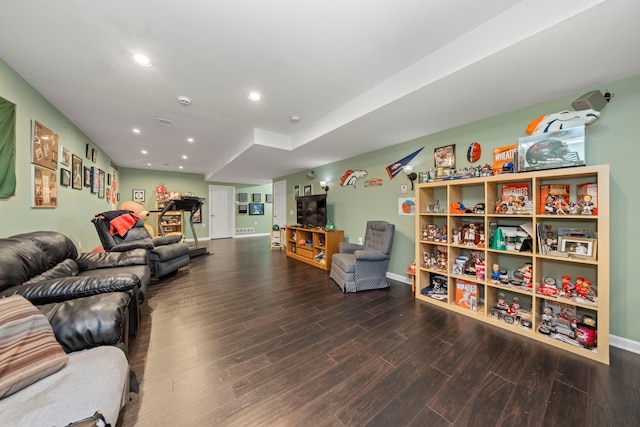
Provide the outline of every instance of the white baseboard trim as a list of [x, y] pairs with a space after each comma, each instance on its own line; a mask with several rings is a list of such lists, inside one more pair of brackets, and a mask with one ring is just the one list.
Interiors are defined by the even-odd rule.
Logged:
[[411, 285], [411, 278], [401, 275], [389, 272], [386, 272], [386, 277], [395, 281], [398, 281], [406, 284]]
[[611, 346], [619, 348], [628, 351], [638, 354], [640, 354], [640, 342], [631, 340], [626, 338], [620, 337], [613, 335], [609, 336]]
[[234, 235], [233, 238], [245, 238], [249, 237], [266, 236], [270, 236], [270, 233], [255, 233], [253, 234], [248, 234]]
[[[619, 337], [614, 335], [609, 335], [610, 346], [638, 354], [640, 354], [640, 342], [628, 339], [623, 337]], [[395, 281], [401, 282], [406, 284], [411, 285], [411, 280], [409, 277], [389, 272], [387, 272], [386, 277]]]
[[[191, 238], [190, 239], [186, 239], [184, 240], [188, 243], [195, 243], [195, 239]], [[209, 238], [202, 238], [198, 237], [198, 241], [207, 241], [211, 239]]]

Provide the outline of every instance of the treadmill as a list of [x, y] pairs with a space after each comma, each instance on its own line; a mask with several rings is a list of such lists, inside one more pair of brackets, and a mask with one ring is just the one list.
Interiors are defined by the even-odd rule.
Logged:
[[[189, 245], [189, 256], [192, 258], [202, 255], [209, 254], [207, 247], [199, 244], [193, 221], [193, 215], [201, 208], [206, 199], [194, 196], [182, 196], [181, 198], [168, 200], [165, 206], [158, 215], [158, 223], [160, 224], [166, 212], [180, 210], [184, 212], [190, 212], [189, 221], [194, 240], [194, 245]], [[164, 238], [164, 231], [162, 227], [157, 227]]]

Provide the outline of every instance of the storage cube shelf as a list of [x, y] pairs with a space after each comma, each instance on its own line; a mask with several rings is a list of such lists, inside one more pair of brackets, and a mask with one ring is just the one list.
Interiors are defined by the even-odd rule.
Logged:
[[[415, 295], [417, 299], [469, 316], [496, 326], [602, 363], [609, 364], [609, 165], [600, 165], [462, 179], [445, 180], [418, 184], [416, 188], [416, 218], [415, 245], [417, 266]], [[589, 200], [580, 199], [588, 182], [592, 194], [597, 190], [597, 208], [588, 205]], [[563, 194], [547, 199], [550, 189], [569, 190]], [[562, 204], [549, 205], [551, 200], [562, 200]], [[458, 209], [463, 204], [467, 213]]]
[[331, 259], [333, 254], [339, 252], [339, 243], [343, 241], [344, 237], [344, 233], [342, 230], [328, 231], [321, 229], [294, 227], [286, 226], [286, 252], [287, 256], [324, 270], [329, 271], [331, 267]]

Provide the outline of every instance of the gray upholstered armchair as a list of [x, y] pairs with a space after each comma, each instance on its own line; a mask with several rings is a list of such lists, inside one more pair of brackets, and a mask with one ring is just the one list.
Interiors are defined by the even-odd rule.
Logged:
[[363, 245], [343, 242], [339, 246], [339, 253], [334, 254], [332, 258], [330, 277], [341, 287], [344, 292], [352, 292], [389, 287], [389, 283], [386, 277], [386, 273], [395, 229], [395, 225], [382, 221], [368, 221]]

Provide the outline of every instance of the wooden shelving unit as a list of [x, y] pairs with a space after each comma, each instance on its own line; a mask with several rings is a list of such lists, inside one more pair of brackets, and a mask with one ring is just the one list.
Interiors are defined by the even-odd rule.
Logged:
[[[183, 222], [183, 211], [166, 211], [161, 219], [159, 212], [156, 224], [156, 235], [160, 236], [164, 234], [173, 233], [184, 233]], [[156, 200], [156, 210], [160, 210], [164, 209], [169, 200]]]
[[[331, 263], [332, 255], [339, 251], [339, 243], [344, 240], [344, 232], [341, 230], [328, 231], [320, 229], [314, 229], [286, 226], [286, 252], [287, 256], [324, 270], [329, 271], [331, 267]], [[300, 243], [304, 240], [304, 244]]]
[[[601, 165], [463, 179], [456, 179], [418, 184], [416, 188], [416, 259], [418, 266], [416, 273], [416, 298], [602, 363], [609, 364], [609, 165]], [[566, 214], [550, 214], [545, 212], [544, 192], [551, 184], [566, 184], [569, 189], [569, 201], [577, 203], [577, 185], [597, 182], [597, 209], [594, 213], [576, 214], [567, 209]], [[503, 213], [497, 207], [505, 186], [528, 185], [529, 201], [526, 207]], [[559, 229], [593, 233], [594, 241], [583, 241], [590, 247], [592, 256], [569, 254], [580, 237], [564, 236], [565, 250], [549, 251], [557, 239]], [[473, 241], [454, 238], [454, 230], [468, 230], [473, 222], [478, 237], [484, 230], [484, 244], [477, 236]], [[506, 249], [491, 249], [492, 230], [505, 230]], [[451, 204], [459, 201], [467, 208], [479, 207], [475, 213], [452, 213]], [[592, 283], [589, 292], [583, 299], [575, 285], [581, 278]], [[484, 258], [484, 276], [469, 266], [475, 258]], [[495, 281], [492, 274], [494, 263], [508, 273]], [[515, 296], [519, 300], [520, 310], [508, 310], [502, 303], [512, 304]], [[571, 285], [567, 294], [562, 289], [562, 276], [569, 276]], [[549, 317], [545, 309], [560, 310], [560, 316]], [[531, 243], [531, 251], [521, 251], [523, 243], [525, 247]], [[527, 230], [532, 231], [531, 240], [527, 243]], [[597, 333], [597, 342], [593, 345], [593, 333]], [[555, 281], [555, 290], [549, 285]]]

